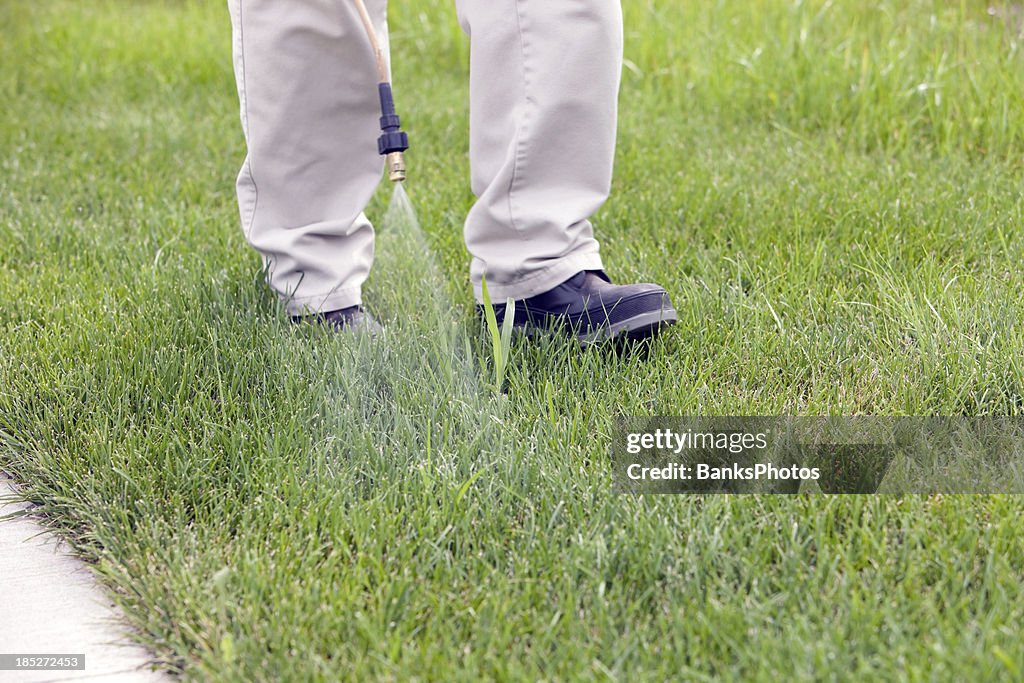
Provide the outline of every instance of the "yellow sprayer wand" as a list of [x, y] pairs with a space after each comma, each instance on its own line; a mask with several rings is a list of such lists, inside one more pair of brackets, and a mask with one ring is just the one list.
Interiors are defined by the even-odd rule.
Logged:
[[395, 108], [388, 66], [375, 28], [363, 0], [353, 0], [360, 16], [375, 57], [378, 76], [378, 87], [382, 115], [380, 121], [382, 134], [378, 140], [378, 152], [386, 158], [389, 179], [393, 182], [403, 182], [406, 178], [406, 169], [404, 153], [409, 147], [407, 134], [401, 130], [401, 122]]

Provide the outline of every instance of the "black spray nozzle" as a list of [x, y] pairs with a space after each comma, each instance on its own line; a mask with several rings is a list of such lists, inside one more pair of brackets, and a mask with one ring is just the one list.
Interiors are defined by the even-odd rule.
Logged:
[[380, 119], [382, 134], [378, 140], [379, 154], [384, 155], [406, 151], [409, 147], [407, 134], [401, 130], [401, 123], [400, 118], [396, 112], [391, 85], [387, 83], [380, 83], [379, 88], [382, 115]]

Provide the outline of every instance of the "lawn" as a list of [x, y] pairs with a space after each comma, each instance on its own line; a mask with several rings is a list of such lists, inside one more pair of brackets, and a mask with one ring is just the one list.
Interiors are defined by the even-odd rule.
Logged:
[[627, 52], [614, 197], [595, 219], [608, 269], [619, 280], [650, 279], [667, 285], [681, 321], [642, 354], [579, 348], [559, 337], [513, 344], [504, 393], [496, 389], [490, 348], [473, 313], [460, 225], [468, 208], [467, 47], [448, 0], [392, 0], [396, 96], [413, 142], [408, 189], [423, 229], [387, 208], [391, 189], [382, 187], [370, 213], [380, 221], [379, 259], [365, 296], [389, 330], [375, 343], [290, 325], [264, 286], [239, 228], [232, 183], [244, 153], [231, 68], [229, 19], [223, 2], [4, 0], [0, 19], [0, 464], [94, 567], [160, 665], [201, 681], [475, 680], [1024, 680], [1024, 502], [1015, 496], [620, 496], [612, 492], [609, 444], [619, 415], [1019, 415], [1024, 412], [1024, 201], [1024, 10], [1017, 4], [912, 0], [869, 3], [776, 0], [627, 2]]

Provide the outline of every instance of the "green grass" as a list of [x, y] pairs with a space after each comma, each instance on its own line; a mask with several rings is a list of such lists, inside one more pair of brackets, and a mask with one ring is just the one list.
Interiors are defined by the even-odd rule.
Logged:
[[[27, 485], [25, 492], [93, 565], [160, 662], [194, 680], [514, 680], [815, 679], [1003, 680], [1024, 678], [1022, 504], [1017, 497], [621, 497], [611, 493], [610, 436], [616, 414], [1024, 414], [1023, 270], [1024, 90], [1020, 5], [976, 2], [632, 2], [626, 8], [628, 36], [615, 197], [596, 218], [608, 268], [617, 279], [654, 279], [670, 288], [682, 320], [642, 358], [577, 348], [558, 339], [513, 344], [504, 395], [494, 391], [487, 339], [472, 315], [460, 225], [468, 207], [466, 46], [448, 0], [393, 0], [396, 89], [413, 141], [410, 190], [432, 254], [405, 246], [415, 226], [385, 225], [367, 299], [390, 327], [376, 345], [289, 325], [263, 286], [237, 223], [232, 181], [244, 153], [231, 74], [229, 21], [222, 2], [5, 1], [0, 10], [0, 465]], [[381, 218], [387, 198], [382, 191], [371, 212]]]

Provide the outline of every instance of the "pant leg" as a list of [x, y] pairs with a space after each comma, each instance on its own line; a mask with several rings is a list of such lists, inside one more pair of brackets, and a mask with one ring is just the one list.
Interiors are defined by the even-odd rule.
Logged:
[[[382, 164], [375, 145], [379, 131], [375, 60], [354, 4], [343, 0], [228, 0], [233, 29], [234, 66], [248, 153], [236, 183], [243, 229], [248, 242], [262, 255], [270, 286], [282, 297], [291, 315], [333, 310], [361, 303], [361, 286], [372, 264], [374, 231], [363, 212], [381, 178]], [[367, 0], [382, 40], [386, 40], [386, 0]]]
[[619, 0], [457, 0], [460, 21], [471, 39], [471, 121], [470, 144], [473, 190], [478, 198], [466, 221], [465, 238], [472, 257], [471, 276], [479, 302], [481, 276], [486, 273], [489, 292], [496, 298], [523, 298], [548, 290], [580, 270], [603, 268], [589, 218], [600, 208], [610, 192], [616, 138], [617, 104], [622, 64], [622, 14]]

